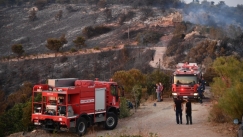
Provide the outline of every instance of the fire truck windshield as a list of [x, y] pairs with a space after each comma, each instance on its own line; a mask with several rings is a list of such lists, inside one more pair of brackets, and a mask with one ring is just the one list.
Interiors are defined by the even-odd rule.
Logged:
[[197, 83], [197, 76], [193, 75], [188, 76], [190, 75], [185, 75], [183, 76], [174, 76], [174, 84], [193, 84]]

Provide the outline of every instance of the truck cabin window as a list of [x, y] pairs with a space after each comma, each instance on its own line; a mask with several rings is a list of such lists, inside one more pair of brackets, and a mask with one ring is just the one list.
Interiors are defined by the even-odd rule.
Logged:
[[114, 96], [118, 96], [117, 86], [115, 85], [111, 85], [110, 89], [111, 87], [111, 94]]
[[192, 84], [196, 84], [197, 82], [197, 77], [195, 76], [174, 76], [174, 84], [189, 84], [187, 85]]

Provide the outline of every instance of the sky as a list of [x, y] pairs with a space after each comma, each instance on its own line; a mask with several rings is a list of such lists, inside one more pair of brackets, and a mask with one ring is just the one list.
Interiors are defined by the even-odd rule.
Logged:
[[[215, 5], [218, 4], [219, 1], [224, 1], [226, 5], [233, 7], [234, 7], [238, 6], [236, 5], [239, 4], [243, 5], [243, 0], [206, 0], [210, 2], [213, 1], [215, 2]], [[193, 1], [194, 0], [183, 0], [187, 3], [189, 3]], [[199, 0], [200, 2], [204, 0]]]

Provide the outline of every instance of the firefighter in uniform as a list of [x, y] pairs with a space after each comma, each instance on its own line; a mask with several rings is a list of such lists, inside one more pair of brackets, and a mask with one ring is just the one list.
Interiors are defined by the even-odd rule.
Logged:
[[202, 103], [204, 102], [202, 102], [203, 94], [203, 90], [204, 92], [202, 83], [200, 83], [200, 85], [197, 89], [197, 90], [199, 97], [199, 102]]

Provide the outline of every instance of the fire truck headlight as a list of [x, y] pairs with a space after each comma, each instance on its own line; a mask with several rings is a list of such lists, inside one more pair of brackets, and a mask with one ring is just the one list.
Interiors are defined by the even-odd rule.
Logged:
[[197, 96], [198, 94], [199, 93], [194, 93], [194, 96]]
[[178, 94], [176, 93], [172, 93], [173, 96], [176, 96]]

